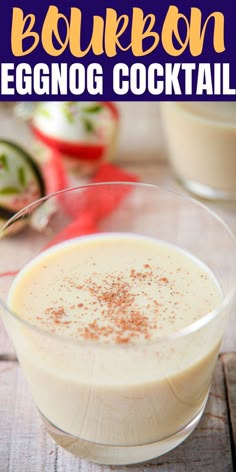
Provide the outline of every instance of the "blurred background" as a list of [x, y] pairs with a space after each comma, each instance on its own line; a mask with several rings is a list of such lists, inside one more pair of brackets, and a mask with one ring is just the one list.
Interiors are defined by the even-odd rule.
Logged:
[[[163, 135], [160, 122], [160, 104], [155, 102], [115, 102], [121, 117], [120, 123], [119, 136], [115, 156], [115, 160], [120, 163], [127, 163], [148, 161], [157, 162], [164, 158], [163, 145]], [[0, 138], [13, 139], [29, 149], [32, 149], [32, 144], [33, 138], [27, 123], [23, 120], [15, 118], [20, 116], [24, 117], [24, 105], [27, 110], [27, 103], [22, 102], [18, 104], [10, 102], [0, 102]], [[19, 106], [17, 114], [14, 110]]]

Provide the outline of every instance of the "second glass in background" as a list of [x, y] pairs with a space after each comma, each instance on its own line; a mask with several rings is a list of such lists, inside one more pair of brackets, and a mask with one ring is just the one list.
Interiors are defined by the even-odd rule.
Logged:
[[236, 102], [166, 102], [161, 104], [161, 108], [167, 147], [170, 161], [177, 178], [184, 187], [194, 194], [202, 198], [228, 200], [236, 200]]

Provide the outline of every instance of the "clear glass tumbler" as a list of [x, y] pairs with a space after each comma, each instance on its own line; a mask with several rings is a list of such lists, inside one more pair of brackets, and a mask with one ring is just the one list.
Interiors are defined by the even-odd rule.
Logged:
[[[6, 328], [13, 341], [21, 366], [30, 386], [34, 400], [48, 432], [59, 445], [74, 454], [95, 462], [111, 464], [128, 464], [141, 462], [161, 455], [177, 446], [193, 431], [202, 415], [208, 396], [213, 371], [219, 351], [236, 285], [236, 241], [227, 226], [214, 214], [201, 204], [188, 197], [151, 185], [122, 183], [111, 183], [68, 189], [35, 202], [16, 214], [1, 230], [0, 255], [2, 276], [0, 280], [0, 308]], [[128, 233], [153, 238], [176, 246], [198, 258], [212, 271], [223, 292], [222, 298], [217, 308], [189, 326], [167, 336], [158, 335], [153, 339], [140, 342], [119, 344], [84, 340], [76, 341], [65, 335], [48, 332], [10, 310], [8, 304], [8, 292], [18, 272], [48, 246], [90, 233]], [[37, 313], [37, 298], [32, 309]]]

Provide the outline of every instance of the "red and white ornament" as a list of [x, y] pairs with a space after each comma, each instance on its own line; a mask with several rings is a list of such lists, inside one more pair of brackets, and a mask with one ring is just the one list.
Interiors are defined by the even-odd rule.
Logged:
[[111, 158], [114, 151], [119, 121], [119, 114], [116, 105], [111, 102], [40, 102], [35, 109], [31, 121], [31, 128], [40, 146], [52, 151], [60, 153], [68, 166], [75, 167], [80, 170], [82, 174], [93, 174], [98, 168], [101, 163]]

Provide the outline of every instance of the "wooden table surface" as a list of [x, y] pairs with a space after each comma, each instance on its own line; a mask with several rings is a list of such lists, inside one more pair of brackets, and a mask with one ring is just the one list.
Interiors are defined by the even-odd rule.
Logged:
[[[71, 456], [56, 445], [45, 432], [20, 369], [12, 346], [0, 321], [0, 472], [139, 472], [143, 471], [174, 472], [231, 472], [236, 470], [236, 352], [236, 324], [234, 320], [236, 305], [234, 302], [230, 319], [214, 374], [213, 382], [205, 413], [194, 433], [181, 445], [173, 451], [144, 465], [123, 467], [99, 466]], [[157, 103], [124, 103], [119, 105], [122, 113], [122, 122], [120, 142], [116, 161], [127, 169], [137, 174], [142, 181], [163, 185], [169, 188], [178, 188], [166, 161], [158, 107]], [[2, 137], [9, 138], [15, 137], [18, 142], [31, 144], [31, 139], [24, 123], [13, 123], [11, 117], [0, 106], [0, 132]], [[209, 205], [222, 216], [236, 234], [236, 208], [232, 205], [215, 204]]]

